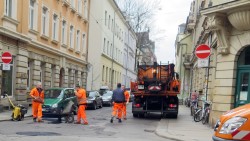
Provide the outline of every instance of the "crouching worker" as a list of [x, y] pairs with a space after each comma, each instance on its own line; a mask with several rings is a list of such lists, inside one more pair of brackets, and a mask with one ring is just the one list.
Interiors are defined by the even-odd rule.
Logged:
[[86, 113], [85, 111], [87, 102], [86, 96], [86, 92], [85, 89], [81, 88], [80, 89], [80, 85], [76, 85], [75, 91], [75, 95], [76, 95], [79, 107], [78, 106], [77, 121], [76, 120], [75, 124], [81, 124], [81, 119], [83, 120], [83, 124], [85, 125], [89, 125], [88, 124]]
[[32, 98], [32, 110], [33, 120], [34, 122], [38, 121], [39, 122], [43, 122], [42, 119], [42, 105], [44, 102], [44, 91], [43, 91], [41, 82], [37, 82], [36, 87], [31, 90], [30, 95]]
[[113, 92], [112, 98], [113, 106], [112, 116], [110, 122], [113, 123], [114, 116], [115, 118], [116, 116], [117, 114], [118, 116], [118, 122], [120, 123], [122, 122], [121, 117], [122, 119], [122, 112], [125, 100], [124, 92], [121, 88], [121, 84], [119, 82], [117, 85], [117, 90], [116, 88]]

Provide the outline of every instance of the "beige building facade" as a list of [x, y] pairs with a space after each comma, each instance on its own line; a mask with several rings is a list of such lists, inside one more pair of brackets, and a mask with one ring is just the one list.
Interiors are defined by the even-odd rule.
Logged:
[[[86, 88], [87, 68], [87, 49], [89, 4], [88, 0], [8, 0], [0, 0], [0, 52], [11, 52], [13, 60], [10, 64], [10, 69], [5, 70], [1, 60], [0, 79], [0, 89], [2, 94], [7, 93], [16, 101], [27, 101], [29, 91], [35, 86], [36, 82], [41, 81], [44, 88], [57, 87], [74, 87], [74, 85], [79, 84]], [[0, 104], [4, 105], [8, 105], [7, 99], [2, 99]]]
[[[207, 100], [212, 102], [212, 111], [210, 115], [210, 124], [214, 124], [221, 114], [233, 108], [246, 104], [250, 102], [250, 91], [249, 87], [250, 81], [249, 77], [250, 73], [250, 42], [249, 37], [250, 33], [249, 31], [250, 27], [249, 23], [249, 10], [250, 2], [247, 0], [194, 0], [191, 5], [190, 12], [186, 25], [186, 29], [185, 34], [190, 34], [192, 38], [191, 45], [187, 47], [192, 49], [190, 58], [186, 58], [187, 62], [180, 65], [185, 68], [189, 67], [191, 79], [190, 80], [191, 83], [190, 88], [191, 92], [197, 90], [200, 95], [200, 100]], [[201, 44], [206, 44], [210, 46], [211, 50], [211, 54], [208, 61], [210, 65], [207, 67], [199, 67], [198, 59], [194, 54], [195, 48]]]
[[135, 33], [131, 29], [121, 12], [118, 6], [114, 0], [91, 0], [90, 9], [90, 13], [89, 43], [88, 58], [89, 66], [87, 86], [87, 90], [99, 90], [103, 86], [107, 87], [110, 89], [115, 89], [118, 82], [129, 86], [130, 80], [135, 80], [136, 77], [134, 67], [135, 59], [136, 37]]

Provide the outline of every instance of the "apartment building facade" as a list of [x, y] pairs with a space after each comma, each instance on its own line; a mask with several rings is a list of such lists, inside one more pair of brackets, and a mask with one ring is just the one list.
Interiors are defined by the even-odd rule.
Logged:
[[[190, 34], [192, 38], [191, 45], [187, 47], [192, 49], [191, 53], [187, 59], [187, 62], [182, 64], [183, 67], [187, 68], [189, 67], [191, 79], [190, 80], [191, 84], [190, 88], [190, 92], [196, 90], [199, 92], [201, 99], [207, 100], [212, 102], [212, 111], [210, 117], [210, 123], [213, 125], [221, 114], [233, 108], [246, 104], [250, 102], [249, 76], [250, 70], [249, 66], [250, 64], [249, 52], [250, 48], [249, 31], [249, 10], [250, 2], [247, 0], [194, 0], [191, 5], [190, 12], [186, 25], [186, 34]], [[199, 62], [194, 53], [195, 48], [201, 44], [206, 44], [210, 46], [211, 54], [208, 61], [209, 63], [208, 67], [198, 67]]]
[[[87, 49], [89, 2], [88, 0], [2, 0], [0, 3], [0, 52], [11, 52], [13, 59], [10, 65], [10, 70], [3, 70], [3, 64], [1, 61], [0, 78], [1, 78], [0, 85], [1, 93], [7, 93], [15, 100], [26, 101], [30, 90], [35, 86], [36, 82], [41, 81], [43, 88], [56, 87], [74, 87], [74, 85], [79, 84], [85, 87], [86, 85], [87, 71]], [[4, 98], [0, 103], [3, 105], [7, 103]]]
[[114, 0], [108, 0], [102, 1], [96, 0], [92, 0], [90, 6], [90, 16], [89, 41], [89, 45], [88, 56], [89, 66], [87, 86], [87, 90], [99, 90], [102, 86], [106, 86], [112, 89], [116, 88], [116, 83], [122, 83], [129, 87], [129, 81], [136, 78], [134, 71], [136, 40], [135, 34], [128, 24], [119, 8]]

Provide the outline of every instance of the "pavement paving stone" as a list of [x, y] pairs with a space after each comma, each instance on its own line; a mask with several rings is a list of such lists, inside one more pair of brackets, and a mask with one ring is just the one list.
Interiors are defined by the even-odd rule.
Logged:
[[193, 118], [190, 115], [190, 113], [189, 108], [186, 107], [182, 105], [180, 105], [179, 110], [179, 114], [177, 119], [167, 119], [169, 118], [161, 119], [161, 120], [158, 125], [155, 132], [156, 135], [169, 139], [171, 139], [177, 141], [211, 141], [212, 139], [213, 131], [212, 127], [208, 125], [209, 124], [204, 125], [200, 122], [194, 122]]

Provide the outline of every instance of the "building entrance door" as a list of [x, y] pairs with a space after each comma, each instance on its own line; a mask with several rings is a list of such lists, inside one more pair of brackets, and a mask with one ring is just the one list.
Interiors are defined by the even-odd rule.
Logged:
[[248, 46], [242, 51], [239, 57], [238, 63], [237, 76], [236, 90], [235, 95], [235, 107], [236, 107], [250, 103], [250, 46]]
[[250, 84], [250, 68], [244, 68], [246, 69], [242, 69], [238, 70], [237, 84], [236, 99], [236, 105], [235, 105], [236, 107], [247, 104], [248, 103], [250, 103], [250, 86], [249, 88]]

